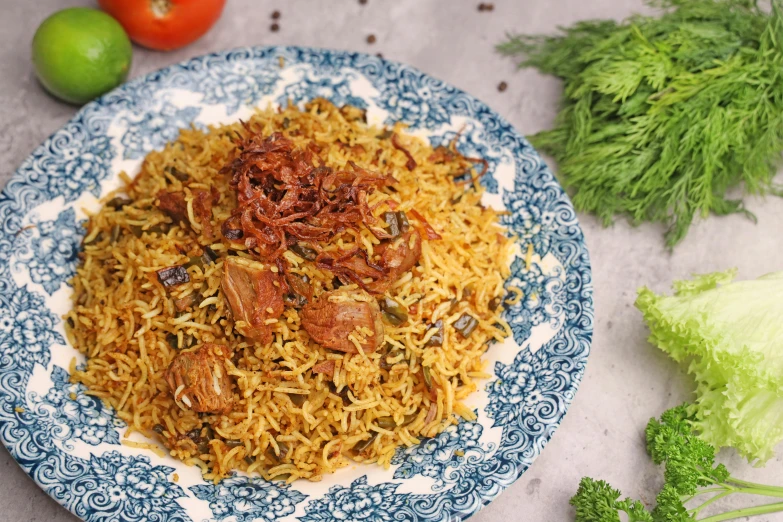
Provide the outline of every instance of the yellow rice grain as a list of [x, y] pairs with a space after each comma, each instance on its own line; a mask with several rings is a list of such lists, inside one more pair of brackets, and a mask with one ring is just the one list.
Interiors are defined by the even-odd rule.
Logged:
[[[73, 309], [68, 314], [67, 340], [88, 357], [84, 371], [71, 362], [72, 380], [86, 384], [89, 394], [104, 399], [133, 430], [155, 437], [169, 449], [170, 455], [200, 468], [206, 478], [217, 480], [236, 469], [290, 482], [299, 478], [317, 480], [355, 460], [389, 466], [396, 447], [417, 444], [423, 437], [435, 435], [461, 418], [475, 420], [475, 413], [461, 402], [488, 377], [480, 358], [490, 342], [506, 338], [512, 331], [489, 301], [505, 295], [508, 260], [515, 246], [498, 224], [498, 213], [480, 205], [481, 192], [472, 169], [472, 191], [452, 181], [453, 172], [463, 169], [457, 157], [436, 161], [430, 145], [404, 133], [402, 125], [393, 128], [418, 165], [412, 172], [406, 168], [407, 157], [377, 130], [322, 100], [315, 100], [304, 109], [259, 110], [247, 123], [265, 135], [281, 131], [299, 147], [315, 142], [326, 165], [344, 170], [348, 162], [395, 177], [394, 191], [381, 188], [367, 197], [373, 213], [418, 210], [443, 239], [423, 242], [420, 263], [393, 283], [385, 294], [408, 309], [408, 321], [396, 326], [385, 323], [384, 347], [376, 354], [363, 351], [361, 341], [372, 332], [360, 328], [350, 334], [358, 354], [334, 353], [314, 343], [302, 328], [297, 310], [288, 308], [279, 318], [267, 321], [275, 336], [266, 346], [239, 336], [221, 289], [222, 263], [225, 255], [253, 256], [220, 237], [220, 226], [235, 207], [235, 196], [221, 170], [235, 155], [234, 135], [244, 130], [239, 123], [209, 128], [183, 130], [177, 140], [147, 155], [136, 178], [120, 173], [124, 186], [109, 196], [129, 197], [133, 203], [120, 208], [106, 207], [89, 216], [81, 264], [74, 279]], [[165, 380], [166, 369], [179, 351], [212, 341], [228, 346], [233, 355], [225, 368], [234, 383], [232, 409], [224, 414], [194, 414], [185, 395], [175, 400]], [[288, 250], [283, 256], [298, 275], [308, 277], [317, 296], [334, 288], [333, 275]], [[368, 229], [349, 230], [321, 248], [332, 251], [359, 246], [373, 256], [379, 241]], [[154, 205], [160, 190], [183, 192], [187, 206], [187, 224], [174, 223]], [[212, 211], [213, 237], [195, 214], [194, 203], [197, 191], [215, 189], [221, 198]], [[175, 265], [188, 265], [189, 282], [167, 291], [156, 279], [157, 270]], [[456, 333], [453, 324], [466, 312], [479, 322], [467, 340]], [[189, 265], [208, 245], [220, 257], [214, 264]], [[334, 361], [334, 375], [315, 374], [312, 368], [324, 361]], [[443, 345], [426, 346], [438, 330], [431, 325], [443, 320]], [[428, 366], [436, 390], [429, 391], [422, 380], [422, 365]], [[179, 313], [173, 301], [190, 296], [195, 304]], [[124, 444], [160, 452], [156, 445], [123, 440]], [[381, 428], [376, 419], [392, 416], [397, 427]], [[359, 453], [352, 447], [374, 435], [373, 444]], [[512, 287], [507, 303], [519, 302], [521, 291]], [[184, 183], [172, 169], [189, 176]], [[403, 418], [417, 416], [406, 425]], [[120, 237], [111, 238], [116, 226]]]

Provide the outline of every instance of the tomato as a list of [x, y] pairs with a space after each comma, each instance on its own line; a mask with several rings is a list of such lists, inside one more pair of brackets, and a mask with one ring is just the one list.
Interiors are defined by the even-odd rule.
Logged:
[[142, 46], [156, 50], [173, 50], [190, 44], [205, 34], [220, 17], [226, 0], [98, 0], [99, 5], [123, 26], [132, 41]]

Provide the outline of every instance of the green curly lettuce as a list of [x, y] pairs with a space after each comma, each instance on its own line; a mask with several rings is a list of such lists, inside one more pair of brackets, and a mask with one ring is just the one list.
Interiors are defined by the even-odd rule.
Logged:
[[734, 447], [749, 460], [763, 463], [773, 456], [775, 445], [783, 439], [783, 272], [771, 274], [755, 280], [734, 282], [735, 270], [698, 276], [691, 280], [675, 282], [673, 296], [659, 295], [645, 287], [639, 290], [636, 306], [643, 314], [650, 331], [649, 340], [677, 361], [685, 364], [696, 381], [696, 398], [690, 410], [695, 429], [704, 441], [718, 448], [727, 446]]

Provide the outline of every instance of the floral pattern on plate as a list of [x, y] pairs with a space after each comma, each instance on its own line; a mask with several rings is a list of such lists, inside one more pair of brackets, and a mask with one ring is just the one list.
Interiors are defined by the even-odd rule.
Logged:
[[49, 295], [57, 291], [61, 285], [74, 276], [78, 249], [83, 236], [83, 227], [76, 221], [74, 208], [68, 208], [53, 221], [41, 221], [36, 218], [31, 224], [21, 229], [15, 237], [12, 250], [14, 257], [14, 267], [17, 271], [26, 269], [32, 282], [42, 286]]
[[[88, 105], [25, 160], [0, 196], [0, 438], [20, 465], [50, 495], [76, 515], [88, 521], [247, 521], [296, 520], [311, 522], [362, 520], [454, 520], [470, 516], [512, 484], [533, 462], [558, 427], [580, 383], [591, 345], [593, 305], [589, 257], [572, 205], [554, 177], [527, 142], [505, 120], [475, 98], [410, 67], [363, 54], [293, 47], [258, 47], [205, 55], [133, 80]], [[315, 96], [364, 106], [387, 124], [400, 119], [435, 144], [451, 141], [464, 126], [458, 145], [464, 153], [486, 156], [491, 168], [482, 183], [508, 211], [502, 222], [519, 241], [509, 283], [522, 291], [503, 312], [514, 330], [514, 338], [487, 352], [494, 374], [479, 394], [476, 422], [463, 422], [414, 447], [397, 450], [390, 470], [365, 466], [349, 467], [317, 483], [298, 482], [289, 486], [237, 475], [216, 484], [204, 481], [196, 468], [118, 443], [122, 424], [107, 407], [68, 381], [64, 367], [77, 352], [67, 345], [60, 317], [70, 306], [66, 284], [74, 269], [81, 236], [82, 204], [95, 208], [95, 198], [105, 194], [120, 162], [133, 174], [145, 153], [163, 146], [180, 127], [232, 121], [240, 111], [290, 98], [299, 103]]]

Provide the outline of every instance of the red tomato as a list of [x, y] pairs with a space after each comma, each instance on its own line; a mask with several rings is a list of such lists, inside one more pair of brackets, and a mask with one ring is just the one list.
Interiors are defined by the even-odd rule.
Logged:
[[219, 18], [226, 0], [98, 0], [99, 5], [122, 25], [133, 42], [142, 46], [156, 50], [173, 50], [192, 43], [206, 33]]

